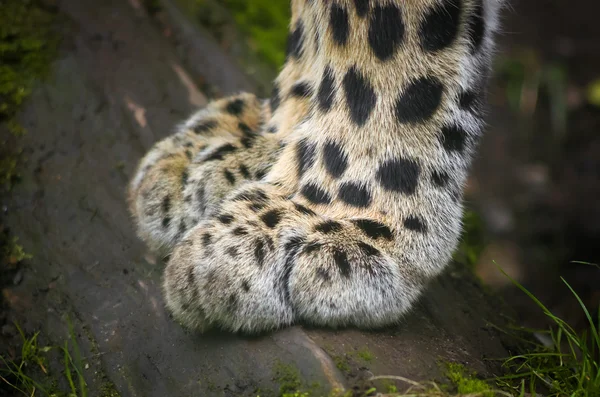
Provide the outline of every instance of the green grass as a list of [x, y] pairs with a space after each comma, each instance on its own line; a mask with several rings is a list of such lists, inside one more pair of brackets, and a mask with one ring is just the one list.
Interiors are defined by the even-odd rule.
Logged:
[[595, 323], [591, 314], [580, 298], [567, 281], [561, 278], [570, 292], [577, 300], [589, 323], [589, 331], [579, 334], [568, 324], [549, 310], [543, 303], [524, 287], [512, 278], [511, 281], [533, 301], [553, 323], [553, 327], [546, 331], [541, 331], [549, 337], [551, 344], [545, 346], [537, 343], [531, 344], [529, 352], [508, 358], [502, 363], [509, 373], [497, 380], [503, 382], [506, 386], [516, 391], [524, 389], [526, 384], [529, 393], [533, 394], [538, 390], [547, 390], [542, 394], [547, 397], [553, 396], [594, 397], [600, 396], [600, 365], [598, 359], [600, 352], [600, 323]]
[[[15, 324], [22, 338], [22, 346], [18, 357], [11, 358], [0, 355], [0, 381], [6, 384], [18, 394], [29, 397], [38, 396], [63, 397], [88, 397], [88, 391], [87, 384], [83, 376], [83, 360], [74, 333], [72, 325], [69, 322], [69, 339], [65, 341], [64, 346], [46, 346], [40, 347], [38, 341], [39, 331], [28, 338], [21, 328]], [[62, 359], [62, 365], [60, 369], [63, 379], [51, 373], [49, 362], [53, 353]], [[62, 380], [66, 387], [61, 388], [58, 382]]]

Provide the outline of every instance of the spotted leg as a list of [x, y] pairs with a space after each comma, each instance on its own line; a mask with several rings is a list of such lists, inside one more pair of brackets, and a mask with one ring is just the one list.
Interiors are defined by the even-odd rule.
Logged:
[[398, 322], [419, 296], [429, 280], [441, 273], [448, 263], [459, 236], [462, 210], [461, 193], [470, 161], [482, 129], [481, 109], [500, 3], [496, 0], [418, 0], [296, 2], [304, 12], [296, 19], [316, 26], [318, 48], [311, 70], [319, 88], [311, 92], [308, 115], [293, 128], [276, 163], [263, 181], [248, 183], [229, 193], [215, 212], [192, 228], [175, 248], [166, 270], [164, 286], [167, 305], [181, 323], [200, 329], [216, 326], [232, 331], [257, 332], [277, 328], [299, 321], [329, 326], [378, 327]]

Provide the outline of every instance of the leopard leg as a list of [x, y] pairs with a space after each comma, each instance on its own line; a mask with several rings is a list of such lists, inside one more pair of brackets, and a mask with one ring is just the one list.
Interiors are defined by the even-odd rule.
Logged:
[[330, 2], [301, 2], [309, 11], [302, 18], [313, 17], [320, 40], [313, 68], [320, 89], [312, 91], [308, 116], [295, 126], [273, 168], [262, 181], [247, 183], [228, 194], [216, 211], [192, 228], [175, 248], [166, 270], [164, 285], [167, 306], [181, 323], [203, 330], [214, 325], [231, 331], [260, 332], [300, 321], [335, 327], [350, 325], [371, 328], [397, 323], [420, 295], [428, 282], [446, 268], [459, 237], [462, 208], [461, 193], [470, 162], [483, 127], [481, 106], [490, 61], [500, 2], [495, 0], [417, 0], [358, 1], [342, 0]]

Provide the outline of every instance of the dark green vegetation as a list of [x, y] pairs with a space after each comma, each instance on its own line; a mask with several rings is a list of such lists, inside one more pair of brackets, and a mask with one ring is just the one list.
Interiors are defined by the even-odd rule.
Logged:
[[[83, 374], [85, 370], [89, 368], [86, 358], [82, 357], [71, 323], [69, 323], [69, 336], [62, 346], [40, 346], [39, 337], [39, 331], [31, 336], [26, 336], [19, 326], [15, 324], [21, 336], [22, 344], [20, 351], [15, 357], [7, 357], [0, 355], [0, 383], [4, 383], [0, 391], [4, 390], [7, 386], [18, 394], [30, 397], [35, 396], [68, 397], [87, 397], [89, 393], [88, 386]], [[103, 380], [98, 396], [103, 397], [120, 397], [111, 381]]]
[[[31, 93], [34, 82], [47, 74], [51, 60], [56, 52], [58, 40], [53, 30], [54, 14], [34, 0], [1, 0], [0, 5], [0, 194], [8, 192], [19, 179], [18, 165], [21, 154], [18, 139], [25, 131], [14, 118], [18, 109]], [[10, 235], [0, 222], [0, 271], [13, 267], [19, 262], [30, 257], [18, 243], [18, 238]]]
[[55, 53], [58, 41], [53, 31], [53, 13], [43, 7], [37, 2], [33, 0], [2, 0], [0, 6], [0, 122], [8, 123], [10, 130], [15, 133], [20, 133], [24, 132], [15, 122], [14, 117], [19, 107], [30, 94], [34, 81], [46, 75], [49, 69], [49, 64]]
[[285, 57], [285, 48], [288, 29], [288, 23], [290, 16], [290, 7], [288, 1], [254, 0], [250, 1], [244, 0], [224, 0], [223, 3], [231, 12], [237, 24], [242, 31], [248, 35], [248, 42], [250, 47], [255, 50], [258, 55], [271, 65], [275, 67], [282, 65]]
[[[21, 153], [19, 138], [26, 132], [15, 118], [20, 107], [29, 96], [36, 81], [46, 76], [58, 45], [58, 36], [54, 31], [54, 13], [38, 1], [30, 0], [1, 0], [0, 5], [0, 195], [7, 194], [19, 179], [19, 164]], [[35, 390], [50, 390], [55, 386], [49, 385], [43, 386], [30, 377], [39, 374], [48, 375], [47, 357], [53, 348], [38, 346], [38, 333], [28, 337], [17, 327], [23, 342], [20, 352], [16, 357], [0, 356], [0, 392], [8, 384], [20, 391], [28, 396], [34, 395]], [[0, 219], [0, 284], [15, 270], [20, 262], [32, 258]], [[65, 364], [65, 369], [71, 369], [72, 360]], [[0, 346], [0, 353], [3, 355], [7, 346]], [[64, 353], [70, 357], [66, 344]], [[3, 308], [0, 296], [0, 311]]]
[[524, 340], [528, 345], [525, 353], [513, 356], [504, 361], [503, 365], [509, 374], [497, 379], [506, 386], [512, 385], [515, 392], [521, 391], [521, 395], [526, 387], [529, 394], [542, 389], [545, 396], [574, 396], [591, 397], [600, 395], [600, 320], [594, 321], [593, 316], [577, 294], [566, 281], [562, 279], [567, 288], [577, 300], [589, 323], [589, 329], [579, 334], [566, 322], [554, 314], [537, 298], [520, 284], [513, 280], [516, 286], [531, 298], [535, 303], [553, 323], [553, 327], [548, 330], [531, 331], [545, 336], [547, 342], [542, 344]]

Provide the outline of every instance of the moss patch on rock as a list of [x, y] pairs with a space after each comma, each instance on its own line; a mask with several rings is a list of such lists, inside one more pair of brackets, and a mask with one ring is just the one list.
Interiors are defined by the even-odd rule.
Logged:
[[456, 363], [446, 363], [446, 376], [455, 388], [457, 393], [460, 395], [477, 395], [485, 397], [493, 397], [495, 393], [490, 386], [484, 381], [475, 377], [476, 374], [468, 371], [463, 365]]
[[57, 36], [53, 31], [53, 23], [55, 14], [36, 0], [1, 0], [0, 5], [0, 121], [6, 122], [9, 129], [14, 133], [22, 133], [23, 131], [14, 121], [14, 117], [19, 107], [30, 94], [35, 81], [47, 74], [51, 60], [56, 52], [58, 41]]

